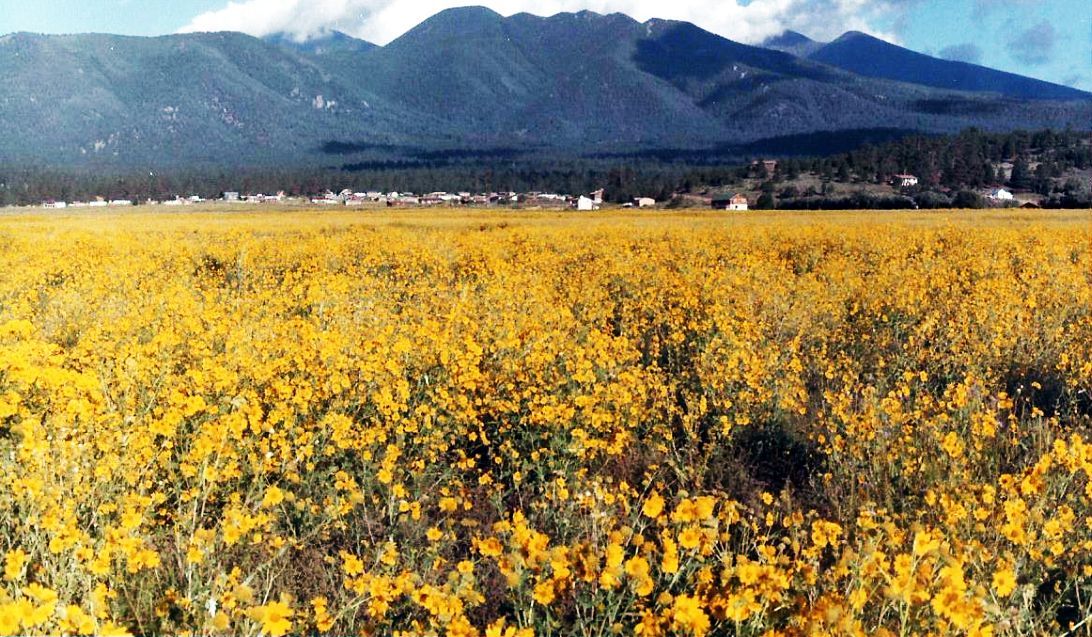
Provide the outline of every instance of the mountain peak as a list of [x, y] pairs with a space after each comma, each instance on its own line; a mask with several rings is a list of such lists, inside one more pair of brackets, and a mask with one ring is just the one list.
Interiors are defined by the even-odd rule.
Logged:
[[406, 43], [438, 37], [450, 38], [466, 36], [480, 36], [498, 33], [503, 27], [504, 17], [491, 9], [481, 6], [466, 6], [445, 9], [429, 18], [395, 40], [388, 46], [400, 46]]
[[766, 43], [796, 44], [816, 42], [814, 40], [796, 31], [790, 30], [785, 30], [779, 35], [767, 38]]
[[825, 43], [818, 42], [796, 31], [790, 30], [785, 30], [781, 34], [769, 37], [759, 45], [765, 48], [772, 49], [792, 54], [801, 57], [806, 57], [823, 46]]
[[856, 41], [868, 41], [881, 42], [886, 44], [890, 44], [884, 40], [860, 31], [852, 30], [844, 33], [831, 43], [844, 43]]
[[421, 24], [427, 24], [431, 22], [446, 23], [471, 23], [498, 22], [503, 20], [503, 16], [497, 12], [485, 6], [474, 5], [444, 9]]

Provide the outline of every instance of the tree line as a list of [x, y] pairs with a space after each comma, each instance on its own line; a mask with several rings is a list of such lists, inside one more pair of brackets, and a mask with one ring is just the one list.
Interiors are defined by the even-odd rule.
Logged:
[[[1092, 168], [1092, 134], [1073, 130], [994, 133], [971, 129], [952, 136], [913, 135], [827, 156], [781, 158], [773, 175], [749, 158], [719, 156], [713, 153], [704, 158], [689, 150], [674, 160], [669, 152], [649, 156], [564, 158], [548, 159], [512, 156], [501, 159], [454, 157], [424, 163], [392, 161], [336, 166], [294, 166], [244, 169], [208, 168], [164, 171], [110, 172], [63, 170], [40, 166], [0, 166], [0, 206], [37, 204], [50, 200], [67, 201], [103, 199], [162, 200], [180, 196], [218, 197], [226, 191], [304, 196], [345, 189], [425, 193], [434, 191], [587, 193], [604, 187], [609, 201], [621, 204], [642, 196], [670, 202], [677, 194], [740, 188], [759, 179], [763, 182], [760, 207], [796, 207], [805, 208], [866, 205], [877, 208], [911, 201], [920, 208], [982, 203], [971, 196], [978, 189], [1002, 185], [1018, 190], [1039, 193], [1047, 204], [1057, 207], [1092, 207], [1088, 181], [1073, 176]], [[904, 172], [918, 176], [920, 185], [884, 202], [861, 193], [851, 197], [833, 198], [833, 184], [881, 184]], [[790, 184], [804, 173], [817, 176], [822, 186], [803, 193]]]

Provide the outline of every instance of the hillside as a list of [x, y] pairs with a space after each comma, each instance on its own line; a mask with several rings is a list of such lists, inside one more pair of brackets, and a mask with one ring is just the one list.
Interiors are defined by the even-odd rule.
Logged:
[[[850, 72], [835, 54], [850, 46], [880, 46], [865, 39], [845, 37], [805, 59], [780, 51], [736, 43], [686, 23], [658, 20], [640, 23], [622, 14], [564, 13], [546, 18], [521, 13], [507, 18], [487, 9], [473, 7], [443, 11], [382, 48], [335, 32], [303, 44], [281, 35], [261, 40], [237, 33], [197, 34], [142, 38], [101, 35], [49, 36], [18, 34], [0, 37], [0, 80], [8, 89], [0, 99], [0, 163], [31, 162], [54, 166], [136, 167], [296, 164], [320, 165], [398, 161], [431, 154], [541, 153], [571, 157], [677, 149], [698, 152], [796, 135], [829, 134], [832, 145], [874, 129], [948, 134], [971, 126], [997, 131], [1034, 127], [1089, 129], [1092, 125], [1092, 95], [1058, 87], [1053, 100], [1020, 98], [923, 85], [923, 78], [871, 77], [867, 69]], [[874, 56], [898, 58], [904, 50], [886, 45]], [[1010, 79], [1016, 88], [1046, 84], [1025, 78]]]

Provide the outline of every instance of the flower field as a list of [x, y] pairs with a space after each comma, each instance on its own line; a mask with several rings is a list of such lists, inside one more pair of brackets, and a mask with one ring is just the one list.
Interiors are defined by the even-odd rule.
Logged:
[[608, 636], [979, 635], [1088, 634], [1092, 601], [1092, 213], [1057, 214], [659, 215], [241, 213], [0, 216], [0, 634], [440, 635], [453, 637]]

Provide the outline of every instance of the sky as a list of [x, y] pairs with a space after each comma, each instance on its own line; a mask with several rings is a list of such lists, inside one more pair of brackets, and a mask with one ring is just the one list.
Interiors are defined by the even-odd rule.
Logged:
[[587, 9], [604, 13], [620, 11], [643, 21], [654, 17], [689, 21], [733, 40], [754, 44], [789, 27], [817, 40], [829, 41], [847, 30], [859, 30], [934, 56], [973, 62], [1092, 91], [1092, 2], [1086, 0], [461, 0], [133, 0], [0, 0], [0, 34], [18, 31], [46, 33], [98, 32], [150, 36], [181, 32], [232, 30], [259, 36], [284, 31], [301, 40], [334, 28], [378, 44], [386, 44], [434, 13], [449, 7], [480, 3], [506, 15], [526, 11], [539, 15]]

